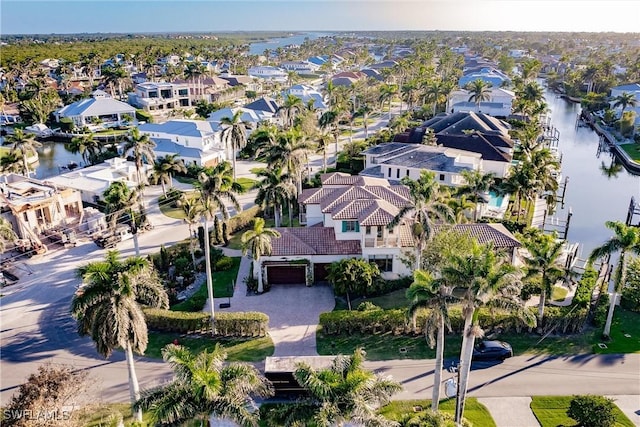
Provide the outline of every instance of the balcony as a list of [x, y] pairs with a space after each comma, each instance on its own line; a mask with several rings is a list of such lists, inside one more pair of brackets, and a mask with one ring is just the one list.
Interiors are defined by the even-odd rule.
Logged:
[[367, 236], [364, 240], [365, 247], [376, 248], [380, 248], [385, 247], [383, 248], [394, 247], [399, 247], [398, 243], [398, 239], [395, 237], [377, 238], [367, 238]]

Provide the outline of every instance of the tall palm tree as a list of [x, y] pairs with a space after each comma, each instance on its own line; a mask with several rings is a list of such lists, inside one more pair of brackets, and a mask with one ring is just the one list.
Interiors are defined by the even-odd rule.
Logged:
[[242, 186], [233, 180], [231, 166], [227, 161], [220, 163], [210, 170], [206, 170], [200, 173], [198, 180], [197, 187], [200, 191], [201, 201], [206, 213], [211, 217], [219, 211], [224, 219], [229, 219], [229, 213], [224, 201], [227, 199], [238, 212], [241, 208], [236, 196], [243, 192]]
[[453, 254], [441, 271], [443, 283], [453, 288], [452, 294], [461, 301], [464, 322], [463, 337], [460, 359], [460, 381], [458, 385], [459, 391], [456, 402], [456, 422], [460, 422], [463, 414], [475, 337], [483, 336], [483, 331], [477, 323], [476, 309], [482, 305], [495, 305], [513, 310], [529, 324], [535, 324], [535, 319], [519, 299], [520, 287], [518, 270], [509, 263], [508, 257], [503, 254], [498, 255], [490, 245], [482, 245], [474, 241], [469, 254]]
[[153, 170], [151, 178], [154, 183], [160, 182], [162, 186], [163, 194], [166, 198], [166, 189], [165, 184], [168, 183], [172, 187], [172, 178], [174, 173], [185, 173], [187, 170], [182, 159], [179, 159], [177, 153], [172, 155], [167, 155], [158, 159], [154, 163]]
[[128, 138], [123, 150], [123, 158], [131, 154], [134, 159], [136, 170], [138, 184], [141, 186], [140, 196], [142, 199], [143, 193], [144, 180], [141, 174], [143, 163], [153, 164], [156, 157], [154, 149], [155, 149], [156, 145], [146, 134], [141, 134], [138, 128], [133, 128]]
[[399, 212], [389, 224], [387, 228], [391, 229], [399, 225], [405, 218], [409, 218], [412, 225], [412, 233], [416, 247], [416, 260], [415, 269], [421, 268], [421, 260], [422, 252], [426, 244], [433, 236], [435, 222], [446, 222], [450, 223], [454, 221], [454, 215], [452, 209], [444, 202], [443, 197], [438, 184], [435, 180], [435, 174], [424, 169], [417, 181], [405, 177], [401, 182], [409, 188], [411, 204], [401, 208]]
[[278, 167], [273, 167], [258, 171], [257, 176], [263, 179], [256, 184], [258, 191], [255, 202], [259, 206], [268, 213], [269, 208], [272, 207], [274, 212], [275, 226], [280, 228], [281, 218], [282, 206], [290, 201], [295, 195], [295, 187], [290, 176], [282, 173], [282, 169]]
[[115, 181], [107, 188], [103, 194], [103, 198], [106, 203], [106, 215], [107, 221], [111, 228], [115, 231], [116, 227], [119, 222], [124, 223], [128, 223], [132, 233], [136, 255], [139, 256], [138, 227], [139, 220], [137, 217], [136, 207], [139, 201], [138, 191], [129, 189], [125, 182], [119, 181]]
[[0, 173], [7, 173], [25, 174], [26, 176], [26, 171], [23, 159], [18, 150], [12, 150], [4, 154], [4, 156], [0, 157]]
[[528, 253], [524, 256], [525, 279], [536, 279], [540, 281], [540, 299], [538, 309], [538, 325], [542, 325], [547, 296], [551, 294], [554, 284], [565, 275], [566, 271], [559, 258], [562, 254], [564, 242], [558, 239], [556, 235], [545, 235], [539, 230], [530, 230], [522, 239], [523, 246], [527, 249]]
[[[111, 355], [112, 351], [119, 347], [124, 349], [127, 361], [131, 400], [133, 405], [139, 398], [139, 387], [134, 365], [133, 352], [144, 354], [148, 343], [147, 326], [141, 305], [163, 308], [168, 308], [168, 297], [157, 277], [153, 272], [148, 260], [138, 257], [130, 257], [120, 261], [118, 251], [109, 251], [104, 261], [92, 262], [78, 268], [77, 273], [85, 284], [81, 291], [75, 294], [71, 303], [71, 311], [78, 324], [78, 333], [82, 336], [90, 335], [95, 343], [98, 353], [107, 358]], [[136, 410], [136, 420], [141, 421], [141, 412]]]
[[636, 254], [640, 254], [640, 229], [632, 226], [628, 226], [621, 222], [617, 221], [608, 221], [604, 224], [615, 233], [607, 242], [592, 251], [589, 257], [589, 261], [593, 262], [597, 259], [610, 256], [615, 253], [619, 252], [619, 256], [614, 273], [614, 290], [610, 300], [610, 304], [603, 333], [604, 337], [609, 337], [615, 307], [618, 297], [622, 290], [626, 282], [628, 260], [627, 255], [631, 253]]
[[451, 327], [448, 315], [448, 302], [451, 298], [450, 291], [441, 281], [434, 280], [429, 272], [419, 269], [414, 271], [414, 281], [407, 291], [406, 295], [410, 302], [408, 312], [415, 322], [416, 315], [421, 310], [426, 308], [429, 312], [425, 319], [424, 332], [430, 347], [436, 346], [436, 357], [434, 371], [434, 378], [431, 409], [437, 412], [440, 398], [441, 380], [445, 340], [445, 328], [451, 331]]
[[333, 135], [335, 144], [336, 161], [337, 163], [337, 159], [339, 150], [339, 137], [340, 133], [339, 126], [339, 117], [340, 115], [338, 110], [329, 110], [322, 114], [318, 121], [318, 126], [324, 131]]
[[184, 220], [188, 224], [190, 244], [189, 246], [194, 269], [196, 268], [195, 249], [195, 240], [193, 231], [193, 227], [198, 224], [204, 211], [204, 207], [196, 201], [183, 194], [181, 199], [179, 205], [185, 215]]
[[283, 120], [283, 125], [285, 129], [291, 128], [295, 123], [295, 117], [299, 114], [305, 109], [305, 105], [301, 98], [288, 94], [282, 105], [278, 108], [278, 114], [282, 116]]
[[221, 124], [227, 126], [222, 133], [222, 140], [230, 150], [232, 159], [233, 169], [233, 179], [236, 180], [236, 153], [247, 145], [246, 125], [242, 119], [243, 111], [239, 109], [231, 118], [227, 117], [223, 117], [221, 120]]
[[372, 111], [371, 107], [365, 104], [366, 105], [361, 105], [356, 111], [355, 116], [358, 117], [362, 117], [363, 121], [364, 135], [365, 141], [368, 137], [368, 123], [369, 115]]
[[388, 102], [388, 120], [391, 120], [391, 107], [392, 101], [394, 97], [398, 91], [398, 86], [395, 84], [382, 84], [379, 89], [379, 93], [378, 100], [381, 106], [382, 106], [384, 102]]
[[266, 228], [264, 219], [260, 218], [255, 218], [253, 228], [244, 232], [241, 238], [243, 256], [249, 254], [253, 260], [253, 271], [258, 281], [258, 292], [263, 292], [262, 269], [260, 262], [261, 255], [270, 255], [272, 250], [271, 238], [280, 238], [280, 233], [274, 229]]
[[96, 140], [93, 133], [88, 133], [72, 139], [67, 148], [74, 154], [79, 153], [86, 165], [88, 163], [95, 164], [96, 157], [100, 152], [102, 148], [101, 144]]
[[302, 132], [298, 128], [293, 128], [279, 134], [275, 144], [269, 147], [267, 154], [267, 163], [273, 168], [281, 168], [287, 172], [289, 176], [293, 178], [297, 189], [297, 194], [300, 194], [302, 190], [302, 176], [307, 157], [313, 148], [313, 144], [305, 140]]
[[621, 114], [625, 111], [627, 107], [634, 107], [638, 105], [638, 102], [635, 97], [635, 94], [627, 92], [624, 92], [617, 96], [613, 100], [614, 102], [612, 106], [614, 109], [618, 107], [622, 107]]
[[476, 204], [473, 214], [473, 222], [477, 221], [478, 217], [478, 208], [481, 203], [487, 203], [486, 195], [493, 185], [495, 180], [493, 173], [484, 173], [478, 170], [465, 170], [461, 172], [461, 174], [465, 180], [465, 184], [457, 188], [457, 194], [467, 196], [467, 200], [468, 200]]
[[476, 105], [476, 109], [479, 111], [480, 107], [480, 103], [484, 101], [489, 101], [491, 98], [491, 84], [484, 81], [480, 79], [474, 81], [469, 83], [464, 87], [471, 93], [468, 100], [469, 102], [474, 101]]
[[17, 235], [16, 235], [10, 222], [5, 219], [0, 217], [0, 253], [3, 253], [6, 249], [7, 243], [13, 243], [17, 239]]
[[12, 149], [21, 153], [24, 170], [24, 175], [28, 177], [30, 174], [27, 156], [36, 153], [37, 148], [43, 147], [41, 143], [35, 140], [34, 136], [29, 134], [25, 134], [22, 129], [15, 129], [12, 135], [7, 136], [7, 141], [12, 145]]
[[363, 349], [357, 348], [353, 355], [348, 356], [340, 355], [335, 358], [330, 368], [322, 369], [315, 369], [305, 363], [299, 363], [294, 375], [297, 382], [309, 392], [310, 396], [306, 403], [311, 407], [314, 414], [313, 421], [318, 425], [334, 425], [341, 426], [350, 421], [363, 425], [388, 425], [388, 420], [376, 413], [378, 408], [388, 403], [393, 395], [402, 390], [402, 386], [388, 378], [384, 378], [363, 368], [365, 353]]
[[316, 140], [317, 148], [322, 151], [323, 159], [323, 172], [327, 172], [327, 148], [334, 139], [332, 135], [326, 132], [321, 132], [317, 134]]
[[142, 397], [134, 404], [136, 409], [148, 411], [153, 425], [181, 425], [195, 418], [199, 418], [203, 422], [213, 415], [232, 420], [244, 427], [258, 426], [259, 416], [252, 395], [268, 397], [273, 393], [268, 382], [254, 366], [244, 363], [225, 363], [227, 356], [217, 344], [212, 352], [208, 350], [195, 354], [185, 347], [169, 344], [162, 351], [163, 359], [170, 364], [174, 372], [174, 379], [170, 383], [143, 392]]

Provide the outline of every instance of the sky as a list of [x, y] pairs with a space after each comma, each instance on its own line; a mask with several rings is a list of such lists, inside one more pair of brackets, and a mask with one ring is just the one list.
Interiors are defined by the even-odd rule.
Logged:
[[172, 32], [273, 31], [315, 31], [404, 30], [539, 31], [640, 32], [640, 0], [384, 0], [301, 0], [289, 1], [267, 0], [201, 0], [197, 1], [163, 0], [47, 0], [0, 0], [0, 34], [34, 34]]

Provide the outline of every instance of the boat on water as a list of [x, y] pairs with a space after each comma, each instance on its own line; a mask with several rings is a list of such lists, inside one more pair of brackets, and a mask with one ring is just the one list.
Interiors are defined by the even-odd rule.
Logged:
[[43, 123], [37, 123], [33, 125], [24, 128], [24, 132], [32, 134], [39, 138], [47, 138], [53, 136], [53, 130], [49, 128]]

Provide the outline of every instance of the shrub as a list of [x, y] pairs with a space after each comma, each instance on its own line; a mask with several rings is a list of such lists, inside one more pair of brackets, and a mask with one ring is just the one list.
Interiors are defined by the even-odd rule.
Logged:
[[626, 309], [637, 312], [640, 312], [640, 258], [633, 258], [628, 266], [626, 282], [621, 295], [621, 306]]
[[145, 308], [144, 312], [148, 328], [154, 330], [164, 332], [190, 333], [201, 332], [211, 328], [209, 326], [210, 320], [210, 314], [199, 312], [182, 312], [152, 308]]
[[162, 194], [159, 198], [159, 203], [166, 204], [164, 203], [169, 203], [171, 207], [177, 207], [177, 201], [182, 197], [184, 193], [178, 189], [174, 188], [167, 189], [166, 196]]
[[214, 271], [225, 271], [231, 269], [233, 265], [233, 259], [229, 257], [225, 256], [224, 256], [218, 260], [215, 264], [214, 267]]
[[191, 261], [189, 258], [182, 256], [176, 259], [175, 258], [174, 264], [177, 277], [178, 276], [183, 276], [189, 273], [190, 273]]
[[72, 119], [67, 117], [64, 117], [59, 120], [59, 124], [62, 131], [68, 132], [72, 132], [75, 128], [75, 125]]
[[366, 296], [368, 297], [385, 295], [396, 290], [403, 289], [407, 289], [411, 284], [413, 280], [412, 276], [407, 276], [396, 279], [388, 280], [380, 278], [374, 281], [371, 287], [367, 289]]
[[577, 285], [576, 291], [573, 299], [571, 304], [577, 305], [582, 307], [586, 307], [590, 304], [593, 291], [595, 287], [597, 280], [598, 276], [598, 272], [592, 268], [588, 268], [583, 274], [580, 280]]
[[598, 427], [611, 427], [616, 423], [616, 419], [614, 411], [615, 406], [612, 399], [603, 396], [587, 395], [573, 396], [575, 397], [571, 400], [569, 409], [567, 411], [567, 415], [577, 421], [581, 426]]
[[[247, 287], [247, 291], [256, 293], [258, 290], [258, 280], [251, 275], [249, 275], [243, 279], [243, 281]], [[265, 285], [266, 287], [266, 282]]]
[[247, 230], [252, 224], [253, 218], [262, 216], [262, 212], [259, 206], [255, 206], [240, 213], [229, 219], [225, 222], [227, 225], [227, 232], [230, 234], [234, 234], [238, 232]]
[[601, 294], [598, 300], [596, 308], [594, 312], [593, 319], [593, 324], [598, 327], [602, 327], [606, 322], [609, 307], [610, 299], [609, 295], [606, 293], [601, 293]]
[[143, 110], [137, 108], [136, 113], [136, 119], [140, 121], [145, 121], [148, 123], [153, 123], [153, 118], [151, 114]]
[[258, 312], [222, 312], [216, 314], [215, 321], [215, 330], [213, 334], [228, 337], [262, 337], [267, 334], [269, 317], [266, 314]]
[[369, 301], [365, 301], [361, 303], [360, 303], [357, 308], [358, 311], [366, 311], [377, 310], [381, 310], [381, 307], [380, 307]]

